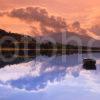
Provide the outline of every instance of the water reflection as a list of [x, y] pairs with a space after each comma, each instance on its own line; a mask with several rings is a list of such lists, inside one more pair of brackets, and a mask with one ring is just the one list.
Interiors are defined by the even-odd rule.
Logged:
[[72, 55], [62, 55], [50, 57], [44, 56], [39, 56], [32, 61], [24, 63], [13, 65], [8, 65], [1, 69], [0, 70], [0, 84], [3, 85], [8, 86], [12, 88], [16, 88], [20, 90], [31, 91], [35, 92], [40, 91], [45, 91], [49, 87], [53, 85], [58, 84], [60, 88], [60, 85], [62, 85], [70, 87], [81, 87], [84, 89], [95, 92], [99, 92], [100, 94], [100, 78], [99, 80], [100, 74], [100, 67], [99, 69], [100, 63], [100, 54], [96, 53], [92, 55], [97, 61], [97, 70], [95, 71], [87, 71], [83, 69], [82, 68], [82, 59], [84, 58], [88, 58], [86, 57], [90, 55], [85, 54], [81, 55], [76, 54]]

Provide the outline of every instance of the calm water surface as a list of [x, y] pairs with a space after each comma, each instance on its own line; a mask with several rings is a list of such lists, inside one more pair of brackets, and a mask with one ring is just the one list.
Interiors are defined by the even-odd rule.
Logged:
[[[77, 100], [85, 100], [83, 99], [90, 100], [99, 100], [100, 98], [100, 53], [97, 53], [93, 54], [86, 54], [80, 55], [82, 54], [64, 55], [54, 56], [50, 57], [44, 56], [39, 56], [35, 59], [33, 59], [33, 61], [21, 63], [16, 65], [17, 64], [12, 65], [8, 65], [1, 69], [0, 70], [0, 100], [23, 100], [21, 99], [28, 100], [72, 100], [76, 99]], [[82, 62], [83, 58], [92, 58], [96, 60], [97, 61], [96, 66], [97, 66], [97, 70], [88, 71], [82, 68]]]

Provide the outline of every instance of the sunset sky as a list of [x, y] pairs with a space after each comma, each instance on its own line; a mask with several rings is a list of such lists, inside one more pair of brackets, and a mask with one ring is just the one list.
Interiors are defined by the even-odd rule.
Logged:
[[[38, 34], [46, 33], [51, 32], [58, 32], [62, 30], [62, 29], [73, 30], [73, 26], [72, 28], [73, 23], [79, 22], [80, 27], [86, 30], [92, 31], [94, 34], [99, 35], [100, 35], [100, 6], [100, 0], [61, 0], [8, 0], [0, 0], [0, 28], [5, 29], [5, 30], [19, 33]], [[77, 27], [77, 24], [75, 24], [76, 26], [74, 27]]]
[[[75, 100], [100, 100], [100, 41], [100, 0], [0, 0], [0, 40], [1, 45], [0, 50], [1, 50], [0, 54], [0, 100]], [[24, 35], [17, 35], [22, 34], [33, 36], [32, 38], [25, 38], [25, 41], [22, 42]], [[95, 66], [96, 70], [86, 70], [87, 68], [91, 69]], [[19, 33], [16, 35], [10, 35], [14, 33]], [[97, 62], [95, 64], [91, 63], [95, 61]], [[6, 31], [8, 32], [3, 32], [2, 29]], [[8, 40], [12, 38], [11, 42]], [[85, 65], [85, 60], [87, 61]], [[9, 34], [5, 33], [9, 32]], [[8, 39], [7, 41], [4, 40]], [[39, 40], [38, 38], [39, 35]]]

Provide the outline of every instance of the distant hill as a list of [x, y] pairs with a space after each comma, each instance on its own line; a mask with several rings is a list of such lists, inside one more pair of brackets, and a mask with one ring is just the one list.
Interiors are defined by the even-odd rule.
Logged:
[[18, 41], [18, 42], [22, 42], [23, 38], [24, 38], [28, 39], [29, 40], [27, 41], [32, 40], [32, 42], [35, 42], [35, 39], [34, 38], [27, 35], [23, 35], [21, 34], [8, 32], [4, 30], [0, 29], [0, 40], [4, 38], [5, 37], [6, 38], [10, 37], [9, 38], [11, 37]]
[[[81, 41], [80, 46], [91, 46], [87, 44], [90, 42], [88, 41], [92, 41], [90, 40], [94, 41], [92, 46], [95, 47], [100, 47], [100, 40], [97, 40], [90, 37], [89, 36], [81, 35], [71, 32], [61, 33], [53, 33], [49, 34], [51, 33], [45, 35], [36, 37], [32, 37], [27, 35], [24, 35], [16, 33], [7, 32], [4, 30], [0, 29], [0, 39], [4, 37], [5, 36], [15, 37], [13, 38], [17, 40], [20, 42], [21, 42], [23, 37], [27, 37], [26, 40], [28, 40], [28, 43], [31, 39], [32, 41], [30, 42], [34, 42], [32, 43], [36, 42], [36, 39], [38, 43], [39, 41], [41, 44], [41, 39], [44, 39], [45, 41], [46, 37], [48, 38], [49, 37], [50, 39], [51, 37], [50, 42], [52, 38], [54, 40], [54, 41], [61, 44], [61, 43], [65, 45], [67, 44], [74, 45], [78, 45], [77, 42], [77, 40]], [[70, 38], [77, 39], [74, 41], [72, 40], [69, 42], [66, 41]], [[48, 39], [47, 40], [49, 41]]]
[[[100, 40], [97, 40], [85, 35], [80, 35], [73, 32], [68, 32], [64, 33], [53, 33], [45, 35], [45, 37], [51, 37], [52, 39], [58, 43], [66, 44], [75, 45], [77, 45], [77, 40], [81, 41], [82, 45], [81, 43], [80, 46], [90, 46], [90, 47], [92, 46], [88, 45], [89, 41], [94, 41], [92, 47], [100, 47]], [[71, 40], [70, 42], [66, 43], [67, 41], [68, 39], [69, 41], [69, 38], [77, 39], [74, 41]], [[43, 35], [43, 37], [44, 37], [44, 36]], [[42, 38], [42, 37], [41, 36], [41, 38]], [[63, 39], [65, 40], [62, 40]], [[63, 42], [62, 43], [62, 41], [63, 41]]]

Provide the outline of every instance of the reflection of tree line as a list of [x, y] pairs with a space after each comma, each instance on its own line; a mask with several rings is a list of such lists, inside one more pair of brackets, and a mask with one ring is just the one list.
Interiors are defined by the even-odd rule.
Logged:
[[19, 43], [21, 42], [17, 43], [18, 46], [14, 46], [16, 45], [10, 41], [7, 41], [5, 42], [1, 45], [1, 49], [0, 47], [2, 53], [7, 55], [12, 54], [18, 52], [18, 56], [25, 56], [25, 52], [27, 52], [29, 56], [31, 56], [37, 53], [37, 54], [41, 53], [39, 54], [55, 54], [53, 53], [58, 54], [62, 54], [62, 53], [66, 54], [81, 53], [86, 53], [90, 51], [91, 52], [100, 52], [100, 48], [95, 48], [93, 47], [91, 48], [83, 46], [66, 45], [63, 45], [58, 43], [55, 45], [50, 42], [43, 43], [39, 44], [34, 42], [35, 43], [29, 42], [28, 43], [25, 47], [24, 41], [23, 43]]

